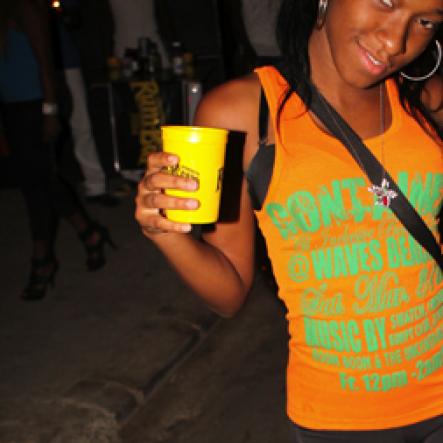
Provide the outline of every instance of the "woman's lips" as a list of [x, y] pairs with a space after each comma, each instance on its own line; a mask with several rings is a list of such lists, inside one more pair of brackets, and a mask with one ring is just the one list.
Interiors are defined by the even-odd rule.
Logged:
[[378, 76], [384, 73], [388, 68], [388, 64], [384, 62], [379, 60], [363, 47], [359, 45], [358, 46], [361, 60], [363, 65], [368, 72], [373, 75]]

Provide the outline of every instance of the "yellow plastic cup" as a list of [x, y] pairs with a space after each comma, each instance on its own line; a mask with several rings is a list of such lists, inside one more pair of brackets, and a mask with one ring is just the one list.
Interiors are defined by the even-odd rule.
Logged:
[[195, 224], [201, 224], [214, 223], [218, 220], [227, 139], [228, 131], [224, 129], [186, 126], [161, 126], [163, 151], [177, 155], [180, 162], [174, 167], [168, 168], [168, 172], [175, 175], [194, 179], [199, 183], [199, 187], [196, 191], [166, 190], [166, 194], [171, 196], [197, 199], [201, 203], [197, 210], [166, 210], [166, 216], [170, 221]]

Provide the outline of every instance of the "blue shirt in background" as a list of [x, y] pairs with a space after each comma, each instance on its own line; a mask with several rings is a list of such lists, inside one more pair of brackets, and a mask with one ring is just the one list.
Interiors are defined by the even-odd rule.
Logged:
[[43, 98], [43, 91], [40, 76], [39, 67], [35, 56], [26, 34], [16, 29], [9, 29], [7, 34], [5, 47], [4, 51], [0, 52], [0, 101], [4, 103], [11, 103], [36, 100]]

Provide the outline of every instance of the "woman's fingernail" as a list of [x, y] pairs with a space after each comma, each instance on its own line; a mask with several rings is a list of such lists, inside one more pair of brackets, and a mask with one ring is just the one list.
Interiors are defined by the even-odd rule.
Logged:
[[191, 232], [192, 228], [192, 226], [190, 225], [182, 225], [180, 228], [182, 232], [186, 233]]
[[187, 208], [192, 209], [197, 209], [199, 205], [197, 201], [195, 200], [188, 200], [186, 203]]
[[169, 157], [168, 155], [168, 161], [172, 164], [174, 165], [178, 163], [178, 158], [175, 156], [174, 155], [170, 155]]
[[187, 189], [192, 190], [196, 190], [198, 186], [197, 183], [198, 182], [192, 181], [188, 182], [186, 184]]

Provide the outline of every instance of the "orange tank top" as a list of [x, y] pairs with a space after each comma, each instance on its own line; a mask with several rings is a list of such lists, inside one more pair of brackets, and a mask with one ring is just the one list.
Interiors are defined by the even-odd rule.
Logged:
[[[287, 411], [290, 418], [300, 426], [314, 429], [337, 430], [373, 430], [403, 426], [443, 414], [443, 294], [442, 273], [427, 252], [413, 240], [389, 209], [375, 205], [366, 176], [339, 141], [318, 129], [298, 96], [293, 93], [283, 110], [276, 142], [274, 170], [263, 206], [256, 214], [260, 228], [265, 238], [281, 298], [286, 304], [290, 338], [287, 374]], [[395, 82], [387, 80], [387, 89], [393, 116], [392, 124], [383, 135], [365, 141], [370, 150], [382, 163], [437, 237], [437, 216], [443, 189], [442, 148], [401, 107]], [[278, 106], [288, 84], [274, 68], [266, 67], [256, 70], [265, 92], [275, 128]]]

